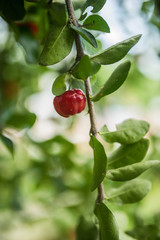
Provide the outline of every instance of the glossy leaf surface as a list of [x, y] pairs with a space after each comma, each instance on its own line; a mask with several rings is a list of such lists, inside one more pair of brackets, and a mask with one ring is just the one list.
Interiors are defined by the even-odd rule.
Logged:
[[160, 165], [160, 161], [156, 160], [149, 160], [151, 161], [146, 161], [129, 165], [129, 166], [122, 167], [114, 170], [109, 170], [107, 173], [106, 177], [111, 180], [116, 181], [127, 181], [135, 178], [142, 174], [145, 171], [153, 167]]
[[95, 214], [97, 217], [99, 221], [100, 228], [101, 234], [101, 240], [119, 240], [119, 234], [118, 229], [116, 224], [115, 219], [112, 213], [109, 209], [105, 204], [101, 202], [102, 203], [97, 203], [95, 209]]
[[83, 27], [91, 30], [95, 30], [103, 32], [109, 33], [110, 31], [109, 27], [107, 23], [101, 16], [97, 15], [91, 15], [84, 21], [83, 26]]
[[107, 142], [111, 143], [116, 142], [123, 144], [130, 144], [134, 143], [138, 141], [148, 132], [149, 128], [149, 123], [143, 120], [129, 119], [127, 119], [121, 123], [116, 125], [117, 131], [109, 132], [106, 131], [106, 127], [105, 126], [101, 128], [99, 132], [101, 136], [102, 135], [103, 135], [103, 139]]
[[139, 40], [141, 36], [142, 35], [137, 35], [118, 43], [112, 46], [100, 53], [92, 57], [91, 56], [91, 60], [100, 64], [105, 65], [114, 63], [121, 60], [128, 52]]
[[56, 25], [52, 27], [51, 28], [48, 36], [43, 50], [39, 61], [41, 65], [50, 65], [55, 64], [59, 62], [65, 58], [70, 52], [71, 51], [74, 39], [74, 34], [73, 30], [69, 27], [69, 25]]
[[97, 101], [101, 99], [101, 98], [114, 92], [115, 91], [123, 84], [127, 77], [130, 67], [131, 63], [128, 61], [126, 62], [121, 64], [117, 67], [109, 78], [106, 82], [103, 87], [101, 87], [100, 91], [97, 93], [92, 97], [91, 98], [92, 101]]
[[53, 23], [53, 24], [64, 25], [62, 26], [66, 25], [67, 21], [67, 16], [65, 4], [60, 3], [56, 2], [55, 2], [51, 4], [49, 8], [49, 12], [51, 19]]
[[73, 68], [72, 74], [74, 77], [79, 79], [86, 80], [87, 78], [91, 73], [91, 63], [89, 57], [86, 55], [84, 55], [74, 69]]
[[73, 25], [71, 25], [71, 28], [74, 30], [80, 35], [89, 43], [94, 47], [97, 48], [97, 43], [95, 37], [89, 32], [84, 29], [83, 29], [79, 27], [77, 27]]
[[53, 95], [57, 95], [56, 96], [63, 94], [65, 92], [66, 88], [65, 82], [66, 74], [63, 74], [59, 76], [54, 80], [54, 82], [52, 86], [52, 91]]
[[118, 204], [126, 204], [133, 203], [137, 202], [141, 200], [147, 195], [151, 188], [151, 184], [149, 181], [141, 179], [135, 179], [133, 180], [128, 182], [124, 184], [120, 187], [115, 189], [112, 189], [109, 193], [108, 191], [107, 200], [114, 202]]
[[91, 137], [91, 142], [93, 150], [94, 158], [94, 164], [93, 173], [92, 184], [91, 189], [92, 191], [96, 189], [103, 180], [106, 174], [107, 162], [107, 158], [103, 145], [98, 141], [96, 137], [92, 136]]
[[83, 13], [87, 7], [92, 6], [93, 7], [92, 12], [95, 13], [101, 10], [103, 7], [106, 1], [107, 0], [97, 0], [99, 1], [95, 0], [87, 0], [84, 4], [82, 10]]
[[149, 140], [147, 139], [142, 139], [137, 142], [133, 144], [126, 145], [122, 145], [119, 147], [114, 151], [111, 154], [108, 158], [108, 165], [110, 169], [119, 168], [128, 165], [136, 163], [142, 161], [145, 156], [147, 152], [149, 145]]

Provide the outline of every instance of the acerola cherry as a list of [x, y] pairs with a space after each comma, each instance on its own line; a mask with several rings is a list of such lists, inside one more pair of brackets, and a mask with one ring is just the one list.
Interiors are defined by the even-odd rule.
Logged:
[[67, 118], [68, 117], [72, 115], [74, 115], [83, 111], [85, 107], [86, 101], [86, 99], [84, 93], [79, 89], [71, 89], [73, 90], [69, 90], [62, 94], [63, 95], [57, 96], [55, 97], [53, 102], [56, 112], [60, 115]]

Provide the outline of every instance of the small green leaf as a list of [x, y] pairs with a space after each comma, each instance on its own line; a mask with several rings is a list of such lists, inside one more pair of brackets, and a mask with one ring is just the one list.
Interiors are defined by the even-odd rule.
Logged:
[[131, 119], [129, 119], [124, 121], [120, 124], [118, 124], [116, 125], [117, 131], [112, 132], [104, 131], [104, 128], [101, 128], [99, 132], [99, 134], [103, 136], [103, 139], [107, 142], [111, 143], [116, 142], [123, 144], [130, 144], [134, 143], [138, 141], [148, 132], [149, 128], [149, 123], [145, 121], [141, 120]]
[[102, 203], [96, 203], [95, 210], [95, 214], [97, 217], [99, 221], [101, 236], [101, 240], [119, 240], [119, 233], [117, 225], [114, 217], [112, 213], [109, 209], [105, 204], [101, 202]]
[[91, 137], [92, 145], [94, 156], [94, 162], [93, 175], [92, 182], [91, 191], [95, 190], [103, 180], [106, 174], [107, 168], [107, 158], [103, 145], [98, 141], [96, 137], [92, 136]]
[[24, 0], [1, 0], [0, 3], [0, 15], [1, 13], [3, 17], [8, 20], [11, 21], [21, 20], [24, 17], [25, 13], [24, 4]]
[[76, 78], [86, 80], [87, 78], [91, 73], [91, 63], [89, 57], [86, 55], [84, 55], [75, 67], [72, 72], [72, 75]]
[[62, 26], [64, 25], [56, 25], [51, 27], [50, 31], [48, 36], [43, 50], [40, 57], [39, 63], [44, 66], [49, 65], [55, 64], [59, 62], [65, 58], [70, 52], [71, 51], [74, 39], [74, 33], [72, 29], [68, 25]]
[[87, 0], [84, 4], [82, 8], [82, 12], [84, 12], [85, 11], [87, 7], [92, 6], [93, 8], [91, 12], [95, 13], [100, 11], [103, 7], [106, 2], [106, 0], [97, 0], [99, 1], [95, 0]]
[[28, 128], [32, 127], [36, 120], [36, 115], [33, 113], [28, 112], [24, 113], [16, 113], [16, 112], [7, 120], [6, 124], [8, 125], [19, 129]]
[[131, 63], [128, 61], [126, 62], [121, 64], [117, 67], [109, 78], [104, 85], [100, 90], [100, 91], [91, 97], [92, 102], [93, 101], [97, 101], [103, 97], [112, 93], [115, 91], [123, 84], [127, 77], [130, 67]]
[[91, 15], [84, 21], [83, 26], [83, 27], [91, 30], [95, 30], [103, 32], [109, 33], [110, 31], [109, 27], [107, 23], [101, 16], [97, 15]]
[[160, 165], [160, 161], [156, 160], [151, 160], [149, 161], [148, 161], [137, 163], [127, 166], [119, 168], [115, 170], [109, 170], [107, 173], [106, 177], [111, 180], [116, 181], [127, 181], [135, 178], [142, 174], [142, 173], [150, 168]]
[[0, 135], [0, 139], [9, 151], [12, 155], [13, 157], [14, 153], [14, 145], [12, 141], [7, 137], [1, 134]]
[[137, 142], [133, 144], [126, 145], [122, 145], [111, 154], [108, 158], [109, 161], [108, 162], [109, 169], [113, 169], [118, 168], [132, 164], [139, 162], [144, 158], [147, 152], [149, 145], [149, 140], [147, 139], [142, 139]]
[[141, 179], [135, 179], [133, 180], [128, 182], [124, 184], [120, 187], [115, 189], [113, 189], [109, 192], [108, 190], [108, 193], [107, 200], [119, 204], [126, 204], [133, 203], [137, 202], [141, 200], [147, 195], [151, 188], [151, 184], [149, 181]]
[[97, 48], [97, 43], [95, 37], [89, 32], [83, 29], [84, 28], [77, 27], [73, 25], [71, 25], [72, 30], [73, 29], [79, 34], [88, 42], [94, 47]]
[[64, 25], [62, 26], [66, 25], [67, 21], [67, 16], [65, 4], [60, 3], [56, 2], [55, 2], [51, 4], [49, 8], [49, 12], [51, 19], [51, 21], [54, 23], [52, 24]]
[[128, 52], [139, 40], [141, 36], [142, 35], [137, 35], [118, 43], [112, 46], [100, 53], [96, 55], [91, 57], [91, 60], [100, 64], [105, 65], [114, 63], [122, 59]]
[[52, 87], [52, 91], [53, 95], [57, 95], [56, 96], [63, 94], [66, 90], [65, 79], [67, 74], [66, 73], [59, 76], [55, 79], [53, 84]]

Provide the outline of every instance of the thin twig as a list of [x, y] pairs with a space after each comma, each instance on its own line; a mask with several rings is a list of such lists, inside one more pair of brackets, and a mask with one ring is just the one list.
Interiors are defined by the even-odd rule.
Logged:
[[[91, 125], [90, 133], [94, 135], [95, 137], [97, 134], [96, 121], [95, 114], [94, 105], [92, 101], [90, 99], [91, 94], [92, 96], [92, 91], [89, 76], [85, 81], [85, 88], [87, 100], [89, 112], [90, 121]], [[66, 5], [68, 13], [70, 19], [70, 23], [71, 21], [73, 25], [78, 26], [78, 23], [75, 14], [72, 2], [71, 0], [65, 0]], [[84, 53], [83, 48], [81, 43], [79, 34], [78, 33], [74, 33], [76, 34], [75, 38], [77, 54], [77, 58], [76, 61], [81, 59], [84, 55]], [[105, 198], [103, 187], [103, 186], [102, 182], [98, 187], [98, 191], [97, 202], [103, 202]]]

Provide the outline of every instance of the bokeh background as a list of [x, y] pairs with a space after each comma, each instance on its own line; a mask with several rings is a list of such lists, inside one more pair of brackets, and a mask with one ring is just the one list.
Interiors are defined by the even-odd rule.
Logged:
[[[75, 51], [74, 47], [71, 53], [62, 63], [47, 67], [38, 66], [38, 59], [50, 24], [46, 19], [47, 9], [44, 10], [44, 3], [36, 3], [25, 1], [26, 15], [22, 22], [28, 22], [27, 26], [20, 23], [8, 23], [0, 17], [0, 131], [14, 143], [14, 158], [4, 144], [0, 141], [0, 240], [7, 240], [83, 240], [97, 240], [97, 234], [94, 224], [93, 208], [97, 193], [90, 193], [90, 185], [93, 163], [92, 152], [88, 144], [89, 138], [89, 119], [87, 110], [76, 116], [66, 119], [58, 116], [53, 107], [52, 85], [55, 78], [61, 73], [65, 72], [71, 62]], [[95, 104], [98, 129], [106, 123], [110, 130], [114, 130], [116, 124], [128, 118], [134, 118], [146, 120], [150, 123], [150, 130], [147, 136], [150, 140], [150, 147], [146, 159], [160, 159], [160, 24], [160, 0], [137, 1], [113, 0], [108, 0], [100, 13], [109, 25], [111, 30], [111, 34], [102, 34], [98, 36], [99, 44], [99, 49], [104, 49], [118, 42], [137, 34], [142, 34], [140, 41], [130, 52], [126, 58], [132, 60], [132, 66], [127, 81], [118, 91], [101, 100]], [[127, 239], [160, 240], [160, 167], [146, 172], [141, 176], [152, 181], [152, 189], [145, 199], [138, 203], [122, 206], [109, 205], [113, 211], [121, 230], [129, 232], [132, 237], [123, 236], [123, 240]], [[117, 65], [102, 66], [97, 76], [98, 80], [95, 85], [93, 80], [93, 91], [103, 84]], [[104, 143], [106, 147], [106, 153], [109, 154], [117, 146]], [[76, 9], [83, 1], [74, 1]], [[94, 50], [86, 45], [88, 51], [93, 54]]]

